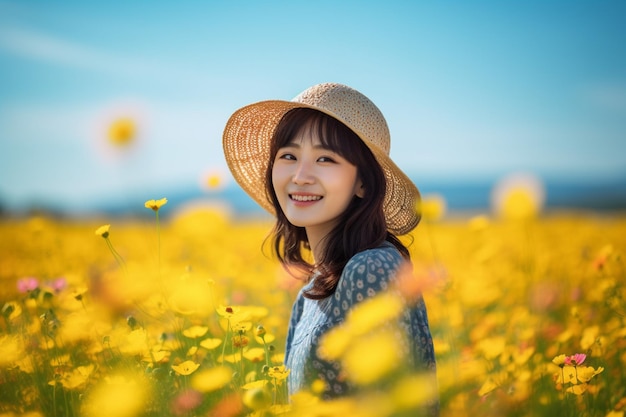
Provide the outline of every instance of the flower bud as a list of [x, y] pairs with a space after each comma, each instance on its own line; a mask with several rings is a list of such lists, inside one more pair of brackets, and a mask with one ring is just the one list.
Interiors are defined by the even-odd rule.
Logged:
[[255, 332], [255, 335], [262, 338], [266, 333], [264, 326], [260, 325], [258, 325]]

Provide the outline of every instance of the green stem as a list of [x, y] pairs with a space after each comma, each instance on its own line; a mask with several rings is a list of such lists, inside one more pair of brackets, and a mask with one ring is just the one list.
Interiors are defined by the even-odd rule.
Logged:
[[126, 266], [124, 261], [120, 254], [115, 250], [113, 246], [108, 237], [105, 237], [105, 240], [109, 248], [115, 259], [120, 266], [124, 271], [126, 270]]
[[264, 336], [260, 337], [262, 338], [264, 346], [266, 362], [266, 366], [270, 367], [269, 349], [267, 343], [265, 342], [265, 338]]
[[241, 385], [243, 385], [245, 381], [245, 371], [244, 362], [243, 351], [244, 349], [243, 344], [240, 349], [240, 354], [241, 372]]
[[159, 275], [161, 272], [161, 248], [160, 229], [159, 214], [158, 209], [156, 212], [155, 210], [156, 218], [156, 229], [157, 233], [158, 257], [158, 263]]
[[223, 346], [222, 351], [222, 364], [226, 363], [225, 362], [225, 351], [228, 338], [229, 335], [231, 330], [230, 324], [230, 320], [228, 318], [227, 320], [227, 329], [226, 334], [224, 338]]

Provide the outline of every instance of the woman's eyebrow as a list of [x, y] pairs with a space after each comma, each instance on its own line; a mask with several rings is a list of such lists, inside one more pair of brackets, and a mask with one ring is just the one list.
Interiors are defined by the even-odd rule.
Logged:
[[[287, 143], [283, 146], [280, 148], [298, 148], [298, 149], [302, 147], [300, 143], [295, 141], [293, 142], [289, 142]], [[324, 145], [320, 143], [313, 145], [314, 150], [315, 149], [326, 150], [331, 152], [335, 152], [333, 150]]]

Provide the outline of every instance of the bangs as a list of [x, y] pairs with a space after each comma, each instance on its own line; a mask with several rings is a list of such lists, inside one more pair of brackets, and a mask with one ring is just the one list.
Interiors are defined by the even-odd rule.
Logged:
[[314, 109], [302, 108], [296, 108], [287, 112], [277, 127], [274, 137], [275, 141], [273, 144], [273, 156], [281, 148], [290, 143], [295, 136], [301, 133], [308, 133], [317, 135], [323, 147], [338, 154], [354, 165], [358, 165], [354, 157], [355, 153], [355, 148], [370, 151], [356, 133], [339, 121], [334, 118]]

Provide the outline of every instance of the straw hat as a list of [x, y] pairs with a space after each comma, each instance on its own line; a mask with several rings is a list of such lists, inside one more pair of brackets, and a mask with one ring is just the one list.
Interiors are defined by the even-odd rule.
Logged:
[[359, 92], [347, 86], [334, 83], [322, 83], [309, 88], [290, 101], [272, 100], [254, 103], [237, 110], [228, 120], [223, 135], [223, 146], [226, 161], [234, 177], [241, 187], [260, 205], [270, 213], [275, 214], [274, 208], [265, 193], [265, 174], [270, 158], [270, 144], [276, 127], [285, 113], [294, 108], [312, 108], [327, 114], [342, 122], [356, 133], [370, 149], [381, 166], [386, 178], [387, 188], [383, 206], [388, 229], [398, 235], [406, 234], [418, 225], [420, 217], [416, 210], [416, 204], [420, 197], [419, 191], [413, 183], [393, 162], [389, 157], [390, 145], [390, 136], [387, 124], [381, 112], [369, 99]]

